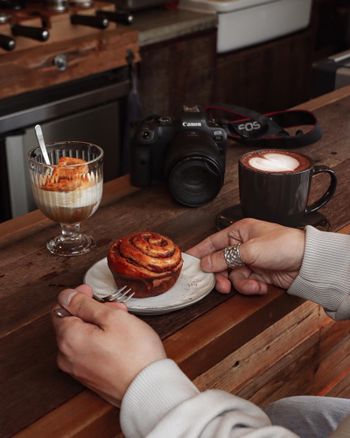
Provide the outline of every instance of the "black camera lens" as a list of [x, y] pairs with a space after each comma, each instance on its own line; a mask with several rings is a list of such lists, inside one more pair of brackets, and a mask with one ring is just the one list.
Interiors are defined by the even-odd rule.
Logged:
[[199, 156], [185, 159], [177, 163], [172, 169], [168, 176], [168, 183], [170, 191], [175, 200], [186, 206], [193, 207], [197, 207], [206, 203], [213, 199], [218, 193], [223, 183], [222, 171], [216, 163], [207, 158]]
[[169, 190], [176, 201], [186, 206], [193, 207], [198, 207], [212, 200], [218, 193], [223, 185], [225, 168], [224, 154], [210, 136], [201, 131], [181, 131], [174, 139], [168, 152], [165, 165], [165, 170], [167, 177]]

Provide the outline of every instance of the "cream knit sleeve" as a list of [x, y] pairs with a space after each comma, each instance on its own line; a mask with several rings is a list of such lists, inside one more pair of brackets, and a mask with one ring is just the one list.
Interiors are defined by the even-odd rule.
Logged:
[[338, 320], [350, 319], [350, 236], [338, 233], [324, 232], [310, 226], [306, 226], [306, 243], [304, 256], [301, 268], [298, 276], [287, 291], [289, 294], [301, 297], [320, 304], [331, 317]]
[[279, 426], [273, 426], [265, 413], [258, 407], [250, 402], [220, 390], [208, 390], [200, 393], [190, 380], [186, 377], [175, 363], [167, 358], [153, 363], [140, 372], [129, 387], [122, 401], [120, 419], [122, 429], [126, 438], [270, 438], [298, 438], [295, 434]]

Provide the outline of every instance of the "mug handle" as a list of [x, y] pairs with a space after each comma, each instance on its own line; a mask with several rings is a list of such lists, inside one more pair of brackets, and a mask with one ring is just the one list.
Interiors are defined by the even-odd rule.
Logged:
[[308, 214], [316, 211], [326, 204], [331, 198], [335, 192], [337, 185], [337, 179], [335, 171], [330, 168], [326, 166], [321, 165], [317, 165], [313, 167], [312, 177], [317, 174], [322, 173], [328, 173], [330, 177], [330, 182], [329, 186], [324, 194], [316, 201], [305, 209], [305, 213]]

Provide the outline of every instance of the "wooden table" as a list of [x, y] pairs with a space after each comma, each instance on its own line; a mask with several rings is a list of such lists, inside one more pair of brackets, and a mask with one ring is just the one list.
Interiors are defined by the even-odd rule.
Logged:
[[[0, 436], [5, 437], [16, 435], [23, 437], [100, 436], [115, 436], [119, 430], [115, 409], [58, 370], [55, 363], [56, 347], [49, 312], [58, 292], [64, 288], [80, 284], [87, 269], [95, 262], [105, 256], [111, 240], [134, 230], [149, 229], [169, 235], [185, 250], [215, 230], [215, 216], [221, 210], [238, 203], [237, 158], [249, 148], [235, 144], [230, 146], [227, 155], [227, 167], [225, 184], [217, 198], [204, 207], [193, 209], [177, 205], [162, 186], [139, 190], [130, 186], [128, 178], [124, 177], [106, 184], [103, 205], [83, 226], [83, 230], [92, 230], [98, 245], [90, 254], [75, 258], [60, 258], [50, 255], [45, 248], [45, 241], [58, 231], [58, 227], [37, 211], [11, 221], [0, 224], [0, 302], [1, 316], [0, 341]], [[252, 348], [259, 349], [258, 339], [291, 315], [290, 320], [310, 318], [310, 310], [305, 317], [303, 300], [288, 296], [278, 289], [272, 289], [265, 297], [224, 296], [214, 292], [199, 303], [171, 314], [144, 318], [155, 328], [162, 338], [169, 356], [178, 362], [183, 370], [202, 387], [207, 386], [202, 377], [210, 375], [222, 365], [232, 370], [239, 367], [239, 360], [228, 366], [228, 358], [234, 358], [235, 351], [244, 351], [248, 358]], [[350, 176], [348, 171], [350, 163], [350, 125], [347, 120], [350, 109], [350, 86], [306, 103], [303, 108], [315, 111], [323, 129], [323, 137], [317, 144], [299, 149], [320, 163], [333, 167], [338, 175], [339, 185], [335, 196], [322, 211], [329, 221], [332, 230], [338, 230], [349, 223]], [[329, 180], [321, 176], [314, 181], [311, 198], [316, 198], [324, 189]], [[276, 337], [276, 331], [268, 336]]]

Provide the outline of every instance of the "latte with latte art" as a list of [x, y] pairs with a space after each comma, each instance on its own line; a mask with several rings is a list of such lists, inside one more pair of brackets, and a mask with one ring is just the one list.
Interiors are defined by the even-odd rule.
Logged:
[[[263, 150], [255, 150], [247, 153], [240, 157], [238, 165], [239, 177], [240, 206], [244, 216], [278, 223], [289, 226], [298, 226], [303, 227], [307, 223], [307, 216], [314, 213], [329, 201], [334, 194], [337, 182], [335, 172], [327, 166], [314, 164], [309, 157], [293, 151], [276, 149], [267, 149]], [[309, 194], [313, 176], [323, 172], [329, 175], [329, 185], [323, 195], [313, 203], [309, 203]]]

